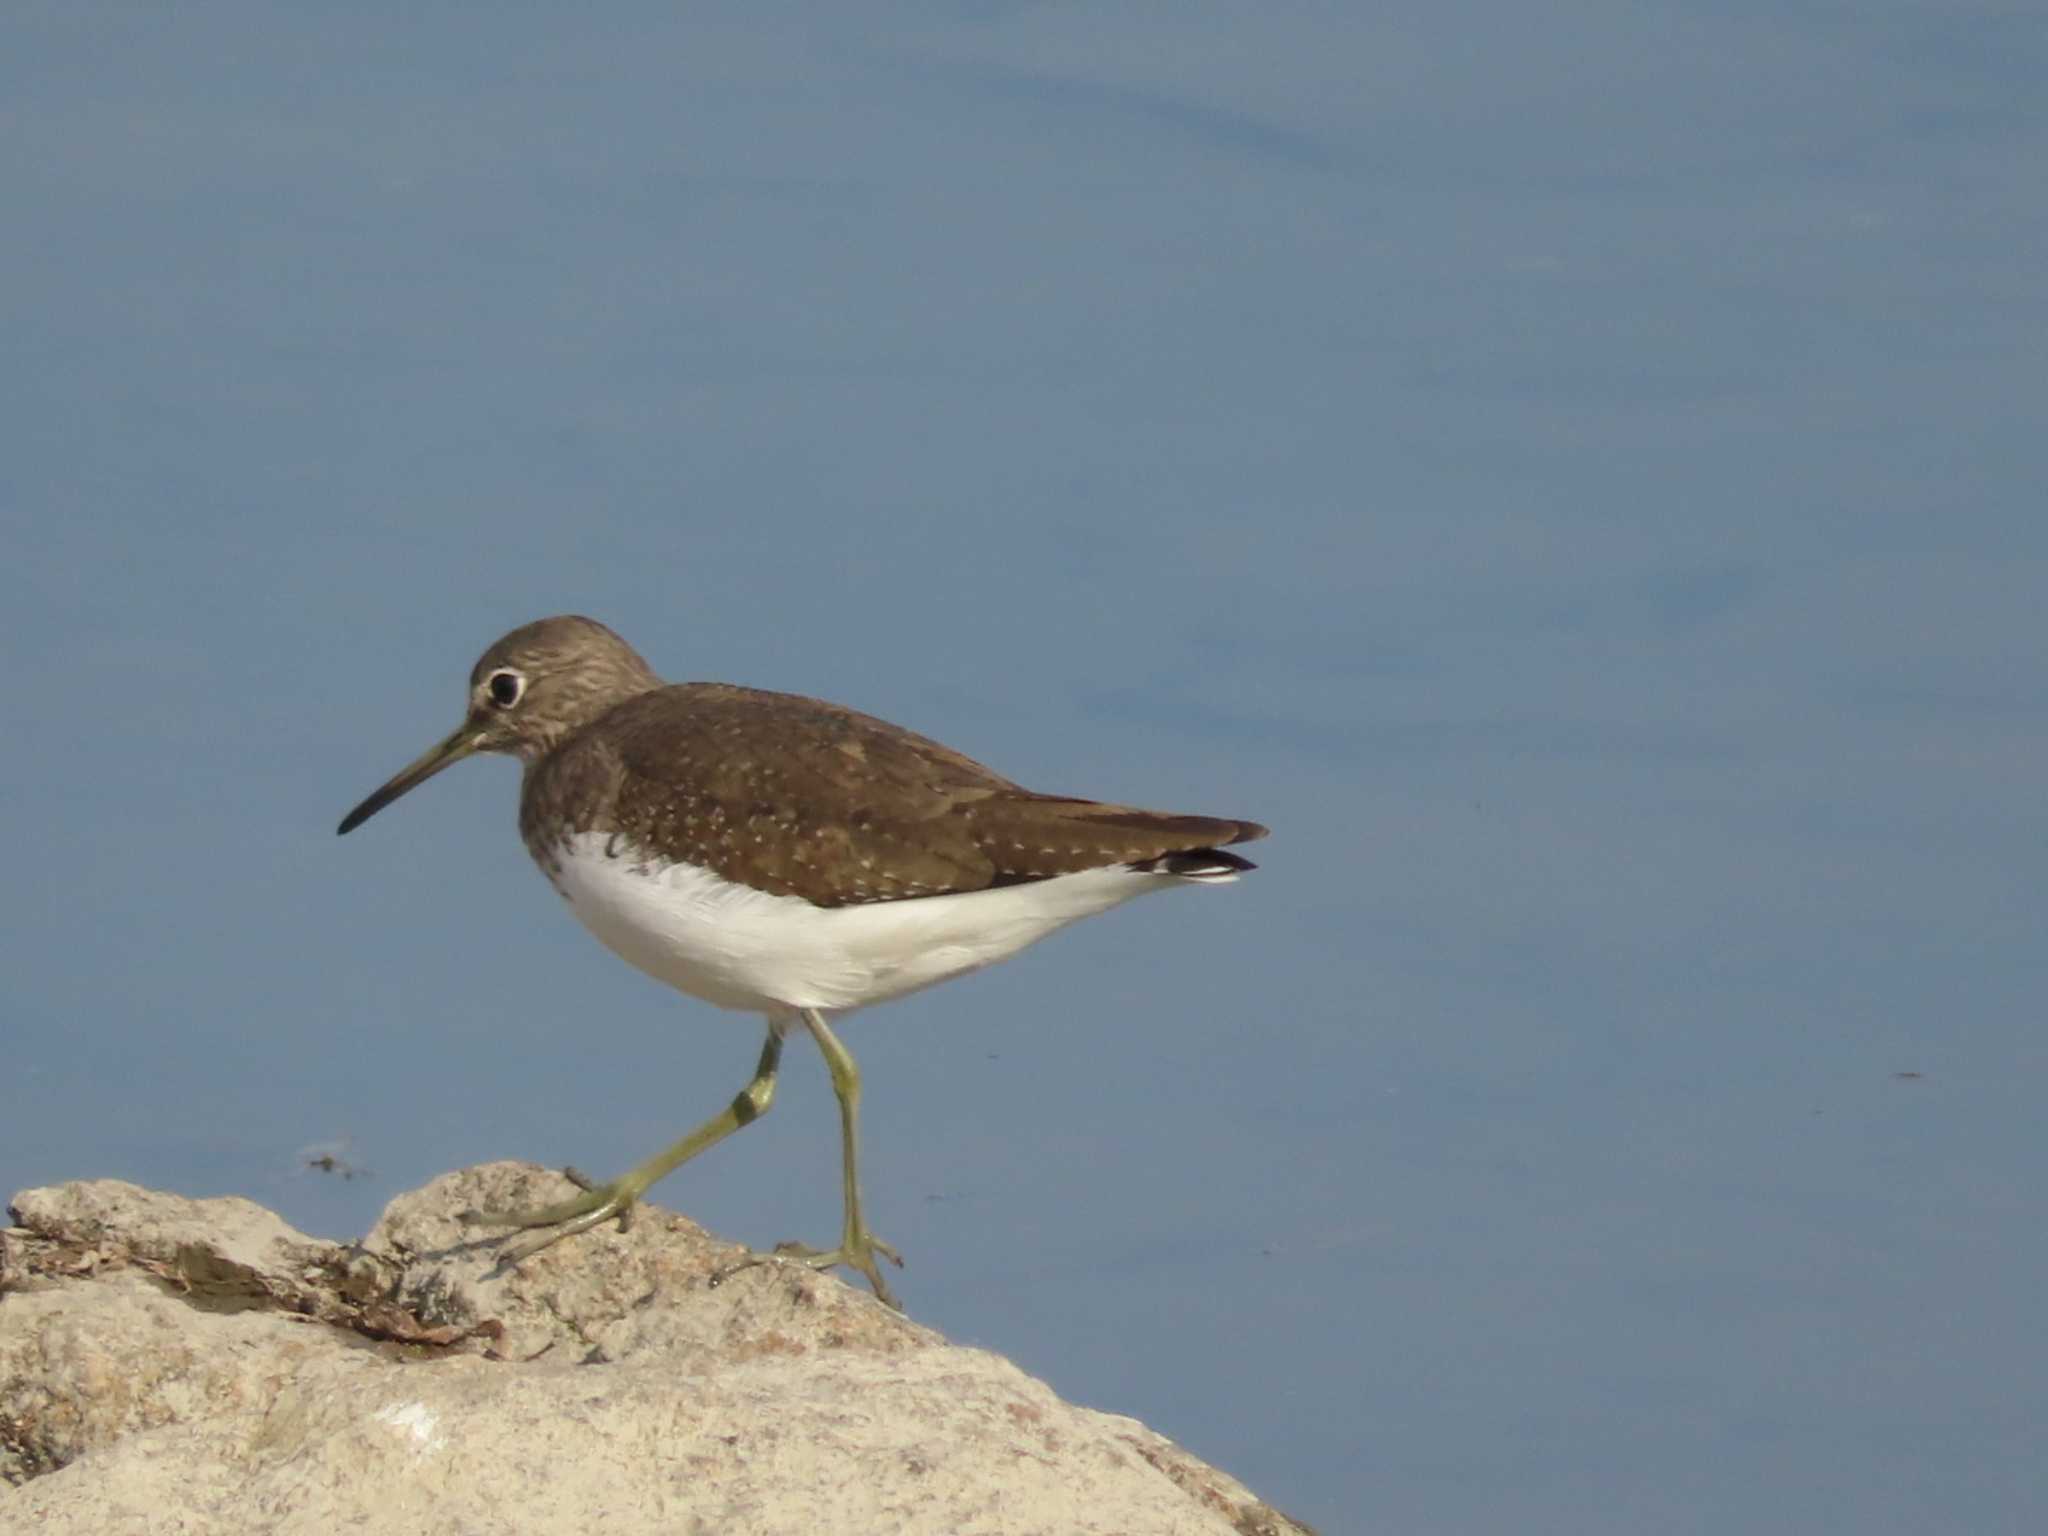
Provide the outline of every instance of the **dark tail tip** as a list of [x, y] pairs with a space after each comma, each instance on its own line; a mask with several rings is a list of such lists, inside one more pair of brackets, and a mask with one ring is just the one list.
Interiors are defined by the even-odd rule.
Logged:
[[1241, 873], [1253, 870], [1257, 867], [1253, 862], [1221, 849], [1204, 848], [1166, 854], [1132, 863], [1129, 867], [1136, 871], [1192, 880], [1219, 883], [1235, 879]]

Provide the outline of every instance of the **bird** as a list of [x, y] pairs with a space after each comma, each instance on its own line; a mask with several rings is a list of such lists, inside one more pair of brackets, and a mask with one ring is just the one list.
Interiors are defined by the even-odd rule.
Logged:
[[1155, 890], [1230, 883], [1256, 866], [1227, 848], [1268, 835], [1252, 820], [1170, 813], [1028, 790], [957, 751], [888, 721], [814, 698], [715, 682], [666, 683], [613, 629], [577, 614], [525, 623], [489, 645], [471, 670], [462, 724], [351, 809], [336, 829], [345, 835], [448, 766], [477, 753], [511, 754], [522, 762], [518, 826], [531, 857], [589, 932], [621, 959], [672, 988], [718, 1007], [760, 1015], [767, 1033], [753, 1077], [720, 1113], [608, 1184], [580, 1178], [578, 1195], [534, 1210], [476, 1213], [479, 1222], [509, 1228], [500, 1263], [514, 1266], [552, 1243], [628, 1214], [648, 1189], [675, 1168], [765, 1114], [773, 1102], [784, 1039], [801, 1023], [825, 1057], [840, 1117], [843, 1221], [836, 1248], [785, 1245], [732, 1267], [780, 1258], [857, 1271], [883, 1303], [901, 1310], [876, 1260], [903, 1261], [866, 1223], [858, 1173], [860, 1074], [833, 1021], [1000, 961], [1071, 923]]

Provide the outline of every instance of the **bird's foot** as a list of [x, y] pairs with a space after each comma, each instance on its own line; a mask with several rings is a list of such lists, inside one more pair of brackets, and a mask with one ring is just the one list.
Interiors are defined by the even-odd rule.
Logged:
[[779, 1261], [799, 1263], [821, 1272], [840, 1265], [850, 1266], [866, 1278], [878, 1299], [900, 1313], [903, 1307], [883, 1279], [876, 1262], [877, 1254], [901, 1269], [904, 1261], [894, 1247], [863, 1228], [847, 1234], [839, 1247], [831, 1250], [822, 1250], [794, 1241], [782, 1242], [769, 1253], [752, 1253], [714, 1273], [710, 1281], [714, 1287], [744, 1269]]
[[471, 1211], [463, 1218], [473, 1224], [526, 1230], [529, 1235], [509, 1241], [499, 1252], [497, 1271], [510, 1269], [560, 1240], [579, 1234], [616, 1217], [623, 1232], [630, 1224], [632, 1209], [642, 1191], [625, 1179], [599, 1184], [572, 1167], [563, 1169], [564, 1175], [583, 1192], [549, 1206], [517, 1211]]

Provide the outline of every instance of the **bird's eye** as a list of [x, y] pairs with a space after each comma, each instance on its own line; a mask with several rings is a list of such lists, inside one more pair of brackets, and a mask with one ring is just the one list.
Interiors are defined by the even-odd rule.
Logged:
[[527, 680], [519, 673], [508, 668], [493, 673], [488, 679], [487, 686], [493, 702], [500, 708], [510, 708], [520, 700], [525, 690]]

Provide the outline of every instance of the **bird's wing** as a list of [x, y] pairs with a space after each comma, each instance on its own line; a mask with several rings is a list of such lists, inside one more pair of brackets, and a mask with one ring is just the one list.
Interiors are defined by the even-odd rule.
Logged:
[[1163, 813], [1031, 792], [937, 741], [849, 709], [814, 699], [716, 684], [684, 684], [646, 694], [607, 716], [602, 748], [609, 756], [614, 825], [636, 847], [710, 868], [729, 879], [829, 906], [970, 891], [1263, 836], [1256, 823]]

